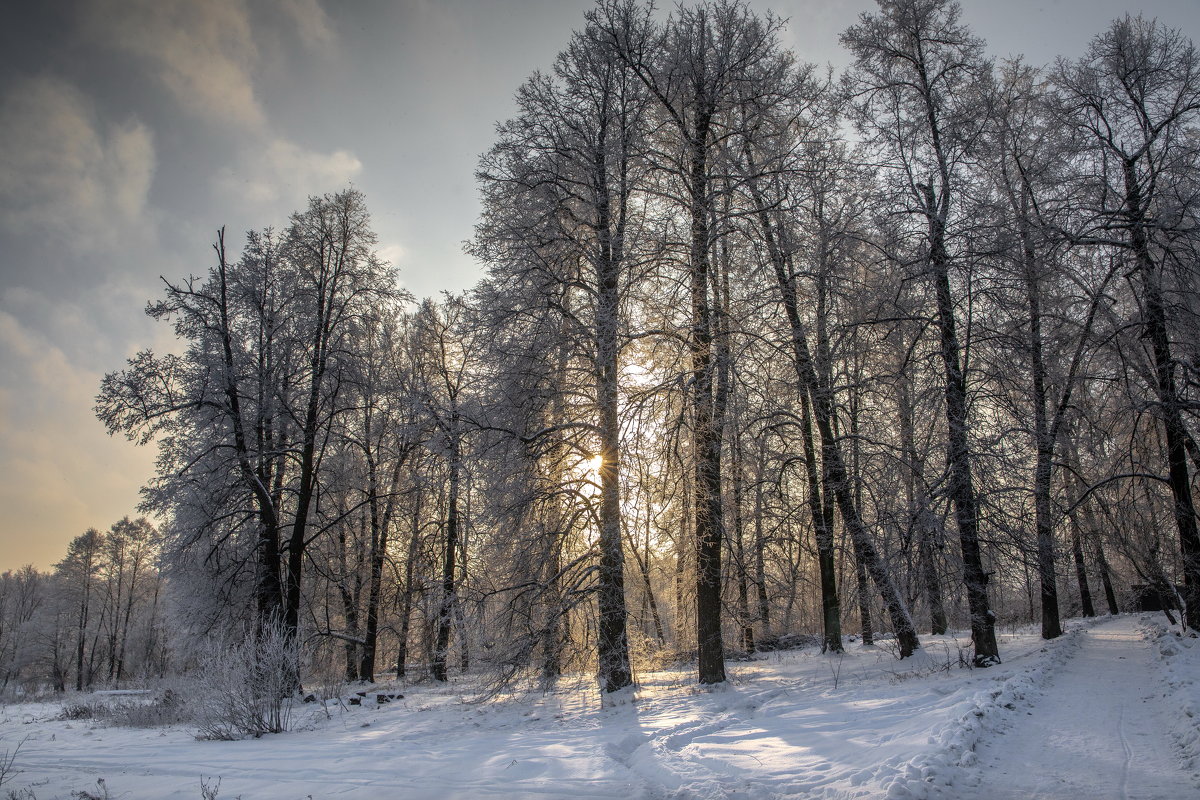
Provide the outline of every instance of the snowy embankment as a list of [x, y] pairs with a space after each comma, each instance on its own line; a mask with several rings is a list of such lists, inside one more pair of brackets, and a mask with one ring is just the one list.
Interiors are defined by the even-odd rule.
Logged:
[[787, 798], [954, 798], [978, 781], [974, 750], [982, 738], [1035, 710], [1033, 702], [1088, 635], [1077, 625], [1065, 638], [1046, 644], [1032, 630], [1006, 635], [1000, 641], [1005, 664], [986, 670], [967, 670], [959, 664], [966, 637], [925, 637], [921, 654], [899, 662], [886, 650], [852, 645], [843, 657], [809, 650], [767, 654], [751, 662], [730, 664], [730, 683], [709, 691], [695, 686], [687, 669], [640, 675], [640, 687], [623, 702], [602, 709], [592, 688], [574, 684], [549, 693], [518, 693], [483, 704], [466, 702], [477, 687], [471, 683], [401, 687], [405, 698], [389, 704], [331, 708], [329, 716], [308, 706], [298, 731], [237, 742], [197, 741], [189, 726], [134, 730], [60, 718], [58, 704], [10, 705], [0, 715], [0, 752], [27, 736], [14, 765], [20, 771], [2, 790], [27, 788], [40, 800], [96, 791], [99, 778], [114, 798], [196, 798], [219, 777], [221, 798], [404, 797], [409, 800], [441, 798], [672, 798], [772, 800]]
[[1165, 724], [1187, 768], [1200, 783], [1200, 639], [1181, 635], [1177, 626], [1168, 627], [1155, 620], [1146, 622], [1141, 632], [1151, 644], [1155, 657], [1156, 677], [1164, 705], [1175, 712], [1167, 717]]

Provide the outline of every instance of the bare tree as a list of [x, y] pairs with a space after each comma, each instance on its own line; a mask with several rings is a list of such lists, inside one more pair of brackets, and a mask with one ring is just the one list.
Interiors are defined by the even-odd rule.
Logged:
[[988, 603], [988, 573], [984, 568], [979, 535], [979, 503], [972, 477], [966, 366], [958, 329], [953, 270], [963, 265], [953, 250], [956, 227], [962, 224], [970, 156], [982, 135], [991, 67], [982, 54], [982, 43], [959, 23], [959, 7], [948, 0], [878, 0], [879, 14], [865, 14], [841, 36], [856, 60], [845, 80], [859, 130], [890, 167], [889, 183], [897, 204], [924, 224], [918, 233], [921, 272], [931, 282], [936, 298], [936, 322], [944, 371], [950, 485], [947, 489], [955, 505], [977, 666], [999, 663], [994, 614]]
[[1186, 427], [1172, 332], [1181, 323], [1171, 300], [1173, 286], [1180, 286], [1175, 270], [1189, 270], [1195, 211], [1195, 171], [1200, 163], [1200, 149], [1193, 130], [1200, 113], [1200, 60], [1193, 44], [1180, 33], [1139, 17], [1126, 16], [1093, 40], [1086, 55], [1075, 62], [1060, 61], [1052, 78], [1061, 95], [1062, 119], [1088, 139], [1094, 156], [1092, 172], [1084, 178], [1094, 206], [1097, 239], [1121, 249], [1136, 279], [1129, 282], [1137, 301], [1153, 367], [1151, 386], [1165, 437], [1165, 458], [1183, 566], [1188, 625], [1200, 627], [1200, 544], [1187, 450], [1192, 437]]

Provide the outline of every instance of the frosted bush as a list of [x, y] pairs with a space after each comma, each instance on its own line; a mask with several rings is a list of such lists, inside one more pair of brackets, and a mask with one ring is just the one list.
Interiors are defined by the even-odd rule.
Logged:
[[279, 626], [270, 626], [262, 631], [253, 633], [238, 643], [218, 648], [202, 667], [197, 689], [197, 720], [202, 738], [228, 740], [286, 731], [290, 728], [295, 690], [298, 686], [299, 664], [299, 647]]

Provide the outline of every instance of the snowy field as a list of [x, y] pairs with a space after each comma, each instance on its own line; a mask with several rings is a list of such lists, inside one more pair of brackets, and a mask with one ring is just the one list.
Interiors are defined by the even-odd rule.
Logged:
[[1200, 640], [1178, 638], [1160, 616], [1143, 615], [1072, 623], [1066, 636], [1046, 644], [1031, 630], [1002, 636], [1003, 666], [976, 671], [957, 666], [962, 637], [923, 637], [925, 649], [917, 658], [898, 663], [886, 649], [853, 645], [843, 658], [808, 650], [761, 655], [756, 661], [730, 664], [731, 683], [711, 691], [696, 688], [687, 669], [640, 675], [641, 688], [617, 705], [600, 709], [595, 691], [572, 687], [472, 703], [470, 684], [404, 687], [404, 700], [324, 711], [303, 705], [297, 731], [234, 742], [196, 740], [194, 727], [122, 728], [62, 717], [63, 703], [13, 704], [0, 709], [0, 754], [22, 743], [0, 794], [5, 798], [315, 798], [681, 798], [766, 800], [770, 798], [1154, 798], [1162, 800], [1200, 797]]

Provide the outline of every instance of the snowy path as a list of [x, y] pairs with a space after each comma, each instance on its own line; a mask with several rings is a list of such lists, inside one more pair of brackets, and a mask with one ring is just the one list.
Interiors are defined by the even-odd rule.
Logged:
[[1179, 800], [1200, 797], [1200, 792], [1181, 768], [1176, 745], [1164, 729], [1164, 721], [1181, 710], [1162, 706], [1163, 687], [1157, 679], [1151, 645], [1144, 640], [1134, 617], [1119, 617], [1097, 625], [1084, 633], [1078, 650], [1060, 669], [1028, 711], [981, 741], [976, 749], [982, 778], [979, 789], [971, 794], [996, 800], [1022, 800], [1070, 798], [1074, 800]]

